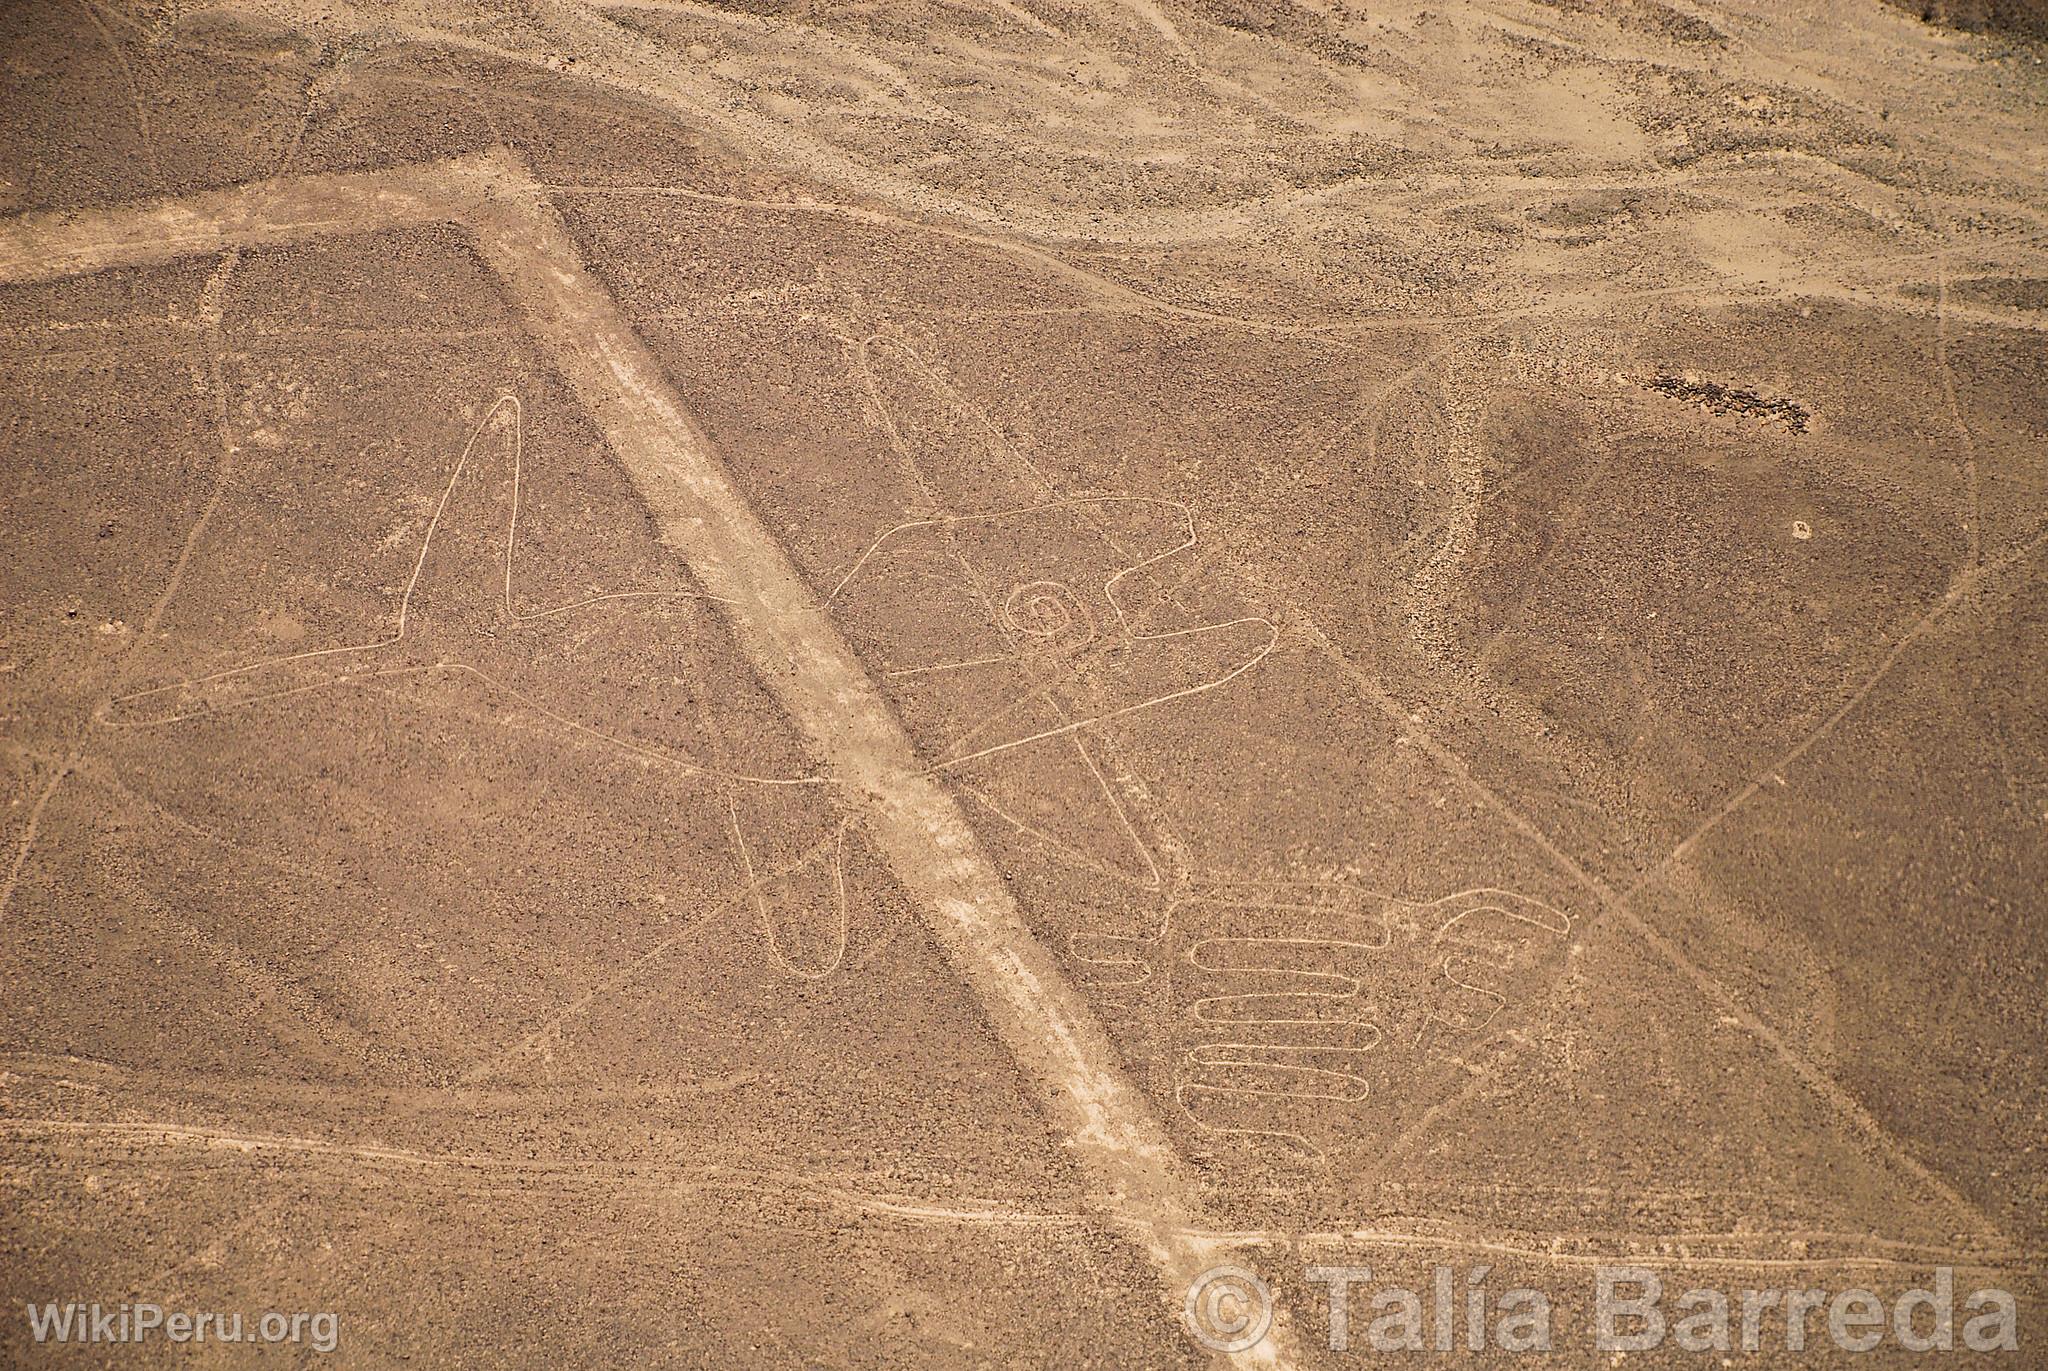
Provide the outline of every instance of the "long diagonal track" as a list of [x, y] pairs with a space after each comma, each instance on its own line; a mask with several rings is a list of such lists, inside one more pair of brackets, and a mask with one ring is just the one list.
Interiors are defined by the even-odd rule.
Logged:
[[[1021, 1066], [1045, 1088], [1046, 1106], [1089, 1180], [1096, 1210], [1145, 1249], [1173, 1299], [1228, 1250], [1199, 1226], [1186, 1177], [1150, 1104], [1129, 1081], [1090, 1010], [1034, 936], [951, 795], [936, 781], [860, 662], [777, 541], [756, 515], [611, 297], [586, 271], [560, 217], [516, 157], [501, 151], [380, 172], [281, 178], [166, 202], [99, 212], [26, 216], [0, 225], [0, 283], [45, 280], [232, 249], [443, 222], [467, 229], [532, 335], [545, 345], [661, 525], [663, 536], [726, 613], [743, 651], [831, 773], [948, 958]], [[1236, 1362], [1272, 1366], [1291, 1362], [1278, 1329]]]

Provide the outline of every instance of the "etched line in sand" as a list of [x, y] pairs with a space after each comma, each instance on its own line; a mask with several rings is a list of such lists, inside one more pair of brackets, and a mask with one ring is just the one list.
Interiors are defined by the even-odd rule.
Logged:
[[[879, 1177], [843, 1171], [818, 1172], [708, 1164], [678, 1174], [664, 1162], [627, 1159], [585, 1162], [397, 1147], [152, 1119], [103, 1121], [16, 1116], [0, 1123], [0, 1175], [27, 1170], [15, 1157], [45, 1168], [53, 1157], [103, 1170], [139, 1169], [154, 1173], [177, 1164], [180, 1152], [210, 1166], [225, 1155], [272, 1166], [325, 1167], [332, 1183], [357, 1175], [375, 1184], [453, 1182], [469, 1195], [509, 1191], [579, 1196], [588, 1190], [739, 1199], [760, 1196], [843, 1215], [935, 1226], [1081, 1228], [1091, 1221], [1087, 1213], [1024, 1204], [1027, 1197], [908, 1193], [879, 1187]], [[2048, 1253], [2016, 1248], [1989, 1248], [1902, 1242], [1859, 1232], [1746, 1230], [1737, 1232], [1563, 1231], [1541, 1240], [1527, 1234], [1505, 1237], [1465, 1230], [1377, 1226], [1347, 1230], [1210, 1230], [1196, 1236], [1219, 1244], [1301, 1251], [1322, 1247], [1468, 1252], [1509, 1257], [1546, 1266], [1588, 1267], [1637, 1261], [1650, 1254], [1659, 1267], [1726, 1270], [1909, 1269], [1948, 1264], [1964, 1271], [2039, 1274]], [[742, 1075], [709, 1080], [683, 1093], [708, 1097], [744, 1087], [757, 1078]], [[1869, 1244], [1876, 1252], [1810, 1251], [1813, 1244]]]
[[[549, 708], [516, 687], [462, 657], [444, 655], [446, 650], [467, 651], [460, 642], [413, 648], [415, 602], [457, 490], [471, 474], [480, 440], [503, 416], [510, 415], [511, 502], [502, 551], [502, 585], [496, 611], [500, 624], [512, 629], [605, 604], [698, 600], [710, 598], [688, 590], [619, 591], [589, 595], [543, 608], [520, 610], [514, 584], [523, 482], [524, 410], [516, 394], [501, 393], [472, 429], [428, 523], [389, 632], [374, 639], [271, 657], [113, 697], [94, 712], [93, 723], [108, 729], [152, 728], [220, 715], [258, 705], [300, 701], [309, 694], [343, 686], [365, 687], [394, 677], [467, 674], [572, 736], [606, 745], [646, 762], [672, 766], [687, 773], [764, 786], [822, 785], [825, 778], [768, 776], [705, 767], [683, 753], [636, 743]], [[187, 565], [193, 545], [220, 502], [221, 487], [217, 483], [214, 497], [192, 529], [168, 587], [138, 637], [149, 638]], [[305, 664], [329, 666], [325, 674], [306, 681], [289, 672]]]
[[[1148, 1101], [1126, 1080], [1113, 1048], [1086, 1005], [1033, 935], [955, 800], [939, 783], [790, 559], [741, 494], [649, 353], [602, 287], [584, 271], [577, 248], [550, 202], [515, 157], [497, 152], [383, 173], [282, 178], [168, 203], [91, 214], [28, 216], [0, 225], [0, 281], [40, 280], [212, 251], [409, 224], [454, 223], [467, 227], [530, 332], [550, 353], [680, 555], [730, 621], [738, 645], [845, 789], [877, 849], [916, 902], [924, 922], [1022, 1067], [1047, 1088], [1047, 1108], [1089, 1180], [1093, 1207], [1144, 1247], [1173, 1300], [1232, 1248], [1199, 1228], [1180, 1161]], [[1292, 1361], [1278, 1331], [1230, 1361], [1271, 1367]]]
[[[1100, 591], [1116, 618], [1114, 643], [1154, 643], [1193, 638], [1253, 625], [1266, 631], [1264, 644], [1218, 676], [1030, 734], [964, 752], [957, 750], [1021, 703], [1044, 693], [1040, 686], [990, 714], [958, 740], [931, 769], [946, 770], [1051, 739], [1072, 736], [1107, 722], [1219, 689], [1258, 667], [1279, 645], [1279, 627], [1263, 616], [1249, 615], [1172, 630], [1144, 632], [1118, 596], [1119, 583], [1198, 546], [1193, 512], [1182, 502], [1159, 498], [1115, 495], [1063, 499], [1003, 511], [912, 520], [890, 528], [869, 545], [826, 599], [837, 597], [888, 541], [910, 530], [980, 523], [1049, 510], [1125, 505], [1171, 508], [1180, 514], [1185, 529], [1180, 542], [1120, 568], [1100, 584]], [[991, 620], [1014, 628], [1035, 615], [1069, 616], [1080, 612], [1067, 603], [1073, 593], [1063, 582], [1043, 581], [1014, 588], [1012, 598]], [[928, 664], [886, 673], [892, 676], [954, 670], [1018, 661], [1013, 653], [971, 660]], [[1023, 631], [1038, 634], [1048, 631], [1035, 625]]]

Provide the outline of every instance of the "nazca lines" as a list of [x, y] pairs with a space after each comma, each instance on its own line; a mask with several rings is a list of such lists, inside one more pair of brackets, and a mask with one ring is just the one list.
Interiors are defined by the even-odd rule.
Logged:
[[[430, 518], [389, 633], [371, 640], [270, 657], [119, 696], [100, 708], [94, 721], [107, 728], [138, 729], [204, 719], [336, 688], [431, 673], [465, 673], [558, 728], [636, 757], [741, 786], [831, 786], [826, 776], [777, 777], [724, 770], [668, 748], [629, 740], [549, 707], [446, 644], [445, 620], [470, 630], [476, 642], [496, 624], [518, 628], [603, 605], [718, 598], [686, 590], [609, 591], [538, 609], [519, 609], [515, 578], [526, 479], [525, 408], [516, 394], [500, 394], [471, 430]], [[1006, 636], [1005, 651], [993, 655], [886, 670], [892, 678], [1000, 667], [1025, 668], [1033, 688], [969, 727], [963, 739], [999, 725], [1025, 702], [1066, 682], [1094, 678], [1097, 695], [1122, 696], [1117, 703], [1059, 724], [964, 751], [950, 747], [929, 770], [939, 773], [1222, 688], [1259, 665], [1275, 649], [1277, 628], [1263, 616], [1247, 615], [1187, 627], [1147, 631], [1120, 591], [1199, 545], [1193, 512], [1182, 502], [1146, 497], [1107, 495], [1054, 500], [1013, 509], [905, 521], [875, 538], [826, 598], [829, 603], [855, 584], [872, 562], [920, 531], [983, 526], [997, 532], [1048, 516], [1130, 508], [1171, 515], [1179, 535], [1159, 551], [1126, 561], [1102, 578], [1096, 593], [1110, 614], [1101, 617], [1065, 580], [1020, 580], [1004, 597], [992, 620]], [[794, 864], [766, 877], [758, 869], [738, 804], [727, 795], [732, 840], [768, 957], [790, 976], [821, 980], [842, 966], [850, 924], [845, 868], [847, 820]], [[1224, 659], [1215, 670], [1163, 691], [1101, 683], [1130, 649], [1213, 637]], [[784, 947], [773, 904], [797, 906], [805, 900], [793, 883], [821, 859], [831, 866], [811, 920], [827, 930], [823, 955], [810, 962]], [[484, 457], [497, 433], [508, 434], [510, 478], [502, 544], [489, 550], [477, 530], [495, 499], [496, 463]], [[1110, 538], [1094, 519], [1078, 535]], [[988, 567], [966, 568], [967, 579], [985, 581]], [[494, 583], [495, 604], [480, 592], [486, 579]], [[1017, 465], [1038, 471], [1012, 449]], [[947, 387], [948, 402], [967, 404]]]
[[[1200, 543], [1193, 512], [1182, 501], [1120, 494], [1068, 495], [929, 361], [899, 341], [874, 336], [840, 339], [864, 388], [871, 420], [883, 431], [903, 471], [932, 513], [891, 526], [870, 541], [826, 597], [828, 604], [860, 592], [879, 564], [927, 559], [957, 568], [946, 575], [975, 607], [992, 649], [969, 656], [900, 661], [900, 645], [883, 640], [885, 679], [900, 680], [966, 673], [977, 704], [988, 688], [982, 673], [1003, 667], [1024, 674], [1030, 687], [986, 711], [940, 746], [935, 770], [953, 769], [1219, 689], [1260, 665], [1278, 644], [1278, 626], [1263, 616], [1248, 613], [1176, 628], [1147, 630], [1143, 618], [1166, 607], [1173, 587], [1136, 612], [1125, 601], [1126, 581], [1137, 587]], [[1160, 549], [1143, 554], [1118, 537], [1104, 516], [1127, 512], [1171, 516], [1176, 529]], [[914, 416], [890, 401], [874, 356], [886, 353], [929, 413]], [[1060, 721], [1052, 727], [1020, 730], [1004, 723], [1034, 705], [1051, 708]], [[1099, 567], [1092, 598], [1108, 611], [1101, 614], [1075, 584], [1091, 554]], [[1205, 670], [1184, 665], [1170, 649], [1213, 655]], [[988, 460], [978, 467], [964, 448], [980, 448]], [[970, 745], [993, 732], [999, 740]]]
[[[0, 281], [49, 281], [119, 266], [145, 266], [210, 252], [395, 228], [453, 224], [465, 230], [519, 317], [596, 423], [672, 547], [727, 618], [736, 644], [825, 766], [952, 967], [980, 1001], [990, 1027], [1033, 1079], [1099, 1214], [1146, 1254], [1171, 1298], [1242, 1245], [1202, 1227], [1186, 1172], [1145, 1096], [1126, 1079], [1117, 1053], [1055, 959], [1038, 943], [957, 803], [932, 777], [915, 746], [802, 575], [742, 494], [655, 361], [601, 285], [584, 270], [576, 243], [525, 166], [505, 151], [373, 172], [276, 178], [157, 204], [78, 213], [32, 215], [0, 223]], [[1238, 1366], [1284, 1366], [1294, 1361], [1289, 1332], [1280, 1328], [1258, 1348], [1226, 1358]]]
[[[846, 837], [852, 819], [842, 819], [824, 844], [815, 845], [809, 853], [771, 873], [758, 873], [735, 797], [728, 793], [728, 814], [734, 845], [742, 865], [746, 891], [758, 918], [766, 953], [785, 973], [802, 980], [823, 980], [832, 976], [844, 964], [851, 932], [851, 917], [846, 878]], [[806, 966], [793, 952], [785, 950], [777, 933], [778, 921], [771, 906], [769, 888], [779, 886], [782, 901], [793, 904], [800, 897], [792, 881], [825, 852], [830, 854], [834, 912], [831, 918], [830, 950], [819, 967]]]
[[[816, 785], [823, 777], [761, 777], [721, 771], [671, 751], [621, 738], [549, 708], [471, 662], [420, 649], [421, 639], [438, 640], [449, 623], [487, 634], [495, 623], [518, 628], [606, 604], [717, 599], [692, 589], [603, 592], [540, 609], [519, 610], [515, 590], [515, 568], [524, 485], [524, 408], [517, 395], [501, 393], [471, 430], [437, 502], [401, 596], [391, 632], [373, 640], [270, 657], [116, 697], [96, 711], [95, 722], [107, 728], [138, 729], [202, 719], [343, 686], [436, 671], [463, 671], [558, 726], [629, 754], [733, 781], [770, 785]], [[487, 555], [473, 527], [460, 527], [449, 515], [460, 491], [490, 502], [488, 465], [476, 458], [479, 440], [509, 417], [510, 492], [502, 551]], [[477, 593], [486, 561], [498, 562], [495, 603]], [[418, 613], [420, 601], [427, 601], [428, 614]], [[392, 656], [397, 664], [379, 665]]]
[[[1115, 570], [1100, 582], [1096, 593], [1110, 608], [1113, 627], [1106, 635], [1087, 599], [1065, 581], [1050, 578], [1018, 581], [1008, 589], [990, 621], [1009, 639], [1005, 651], [973, 658], [885, 668], [884, 675], [891, 679], [1003, 666], [1037, 668], [1034, 695], [1108, 665], [1111, 658], [1140, 644], [1174, 643], [1251, 628], [1261, 640], [1246, 654], [1236, 654], [1221, 671], [1188, 684], [1152, 693], [1043, 729], [964, 752], [949, 748], [935, 769], [949, 769], [1041, 742], [1068, 736], [1105, 723], [1219, 689], [1259, 666], [1277, 647], [1278, 627], [1264, 616], [1248, 615], [1176, 629], [1145, 631], [1119, 596], [1119, 585], [1195, 548], [1199, 544], [1193, 512], [1182, 502], [1151, 497], [1105, 495], [1065, 499], [985, 513], [955, 515], [907, 521], [885, 532], [866, 549], [831, 594], [836, 599], [884, 548], [914, 532], [999, 524], [1047, 514], [1136, 506], [1173, 511], [1182, 524], [1182, 537], [1171, 546]], [[1017, 708], [1020, 699], [988, 715], [960, 736], [971, 739]], [[1114, 694], [1114, 688], [1096, 685], [1097, 693]]]
[[1327, 1153], [1306, 1131], [1343, 1130], [1343, 1108], [1363, 1105], [1390, 1081], [1471, 1068], [1460, 1054], [1479, 1043], [1501, 1013], [1554, 971], [1574, 927], [1569, 915], [1531, 897], [1496, 888], [1472, 888], [1425, 902], [1400, 899], [1345, 881], [1271, 881], [1196, 882], [1167, 899], [1158, 929], [1142, 937], [1080, 932], [1069, 937], [1071, 956], [1094, 969], [1090, 986], [1131, 992], [1165, 979], [1169, 1002], [1193, 1030], [1176, 1055], [1175, 1100], [1199, 1129], [1218, 1136], [1281, 1141], [1307, 1160], [1327, 1162]]
[[[962, 614], [978, 613], [1000, 650], [895, 665], [886, 677], [927, 688], [956, 679], [978, 718], [940, 750], [964, 794], [1066, 861], [1158, 901], [1157, 927], [1146, 936], [1070, 931], [1066, 950], [1092, 987], [1114, 993], [1148, 986], [1162, 957], [1174, 965], [1162, 1011], [1179, 1025], [1172, 1098], [1198, 1129], [1214, 1135], [1281, 1143], [1311, 1160], [1326, 1156], [1306, 1130], [1337, 1125], [1395, 1072], [1441, 1074], [1554, 959], [1573, 929], [1565, 913], [1508, 890], [1470, 889], [1425, 902], [1401, 900], [1341, 881], [1231, 880], [1197, 875], [1185, 843], [1127, 766], [1115, 760], [1115, 732], [1096, 726], [1223, 687], [1261, 664], [1277, 647], [1278, 628], [1262, 614], [1238, 614], [1171, 630], [1142, 627], [1196, 577], [1163, 583], [1160, 572], [1200, 544], [1192, 511], [1178, 501], [1125, 495], [1067, 496], [930, 362], [899, 341], [843, 338], [871, 410], [913, 485], [939, 513], [897, 524], [859, 554], [828, 599], [858, 598], [865, 577], [887, 576], [891, 562], [929, 618], [944, 601], [924, 592], [928, 576], [958, 587]], [[1068, 778], [1139, 856], [1143, 876], [1079, 851], [1005, 808], [984, 773], [1027, 746], [1064, 740], [1082, 766]], [[1093, 669], [1115, 673], [1114, 648], [1144, 644], [1166, 651], [1232, 643], [1248, 633], [1228, 658], [1165, 690], [1136, 690], [1114, 707], [1060, 711], [1060, 724], [973, 745], [1028, 701], [1046, 701]], [[876, 354], [890, 355], [915, 384], [904, 404], [927, 403], [950, 419], [950, 444], [920, 443], [909, 413], [885, 399]], [[983, 707], [987, 679], [1022, 673], [1030, 688], [993, 711]], [[1093, 561], [1111, 568], [1095, 582], [1101, 614], [1075, 589], [1073, 569]], [[1134, 539], [1115, 516], [1169, 517], [1175, 537], [1142, 527]], [[999, 504], [988, 512], [947, 512], [973, 499]], [[1337, 1111], [1287, 1127], [1284, 1114]], [[1050, 563], [1034, 557], [1041, 539], [1059, 553]], [[901, 644], [883, 639], [882, 656], [897, 659]], [[1149, 579], [1154, 598], [1141, 608], [1136, 601]]]
[[[498, 625], [520, 628], [602, 606], [716, 598], [693, 590], [650, 590], [599, 593], [541, 608], [519, 609], [514, 579], [525, 490], [525, 412], [518, 396], [503, 392], [473, 426], [433, 511], [400, 599], [391, 633], [372, 640], [272, 657], [116, 697], [96, 712], [95, 722], [108, 728], [139, 729], [209, 718], [330, 689], [434, 673], [464, 673], [564, 732], [648, 763], [658, 763], [737, 786], [820, 786], [823, 776], [772, 777], [712, 767], [673, 749], [625, 738], [549, 707], [475, 662], [428, 650], [446, 635], [445, 618], [477, 644]], [[840, 820], [831, 842], [772, 872], [757, 871], [735, 799], [727, 795], [733, 840], [767, 956], [793, 977], [819, 980], [835, 971], [846, 953], [849, 919], [844, 872], [847, 821]], [[826, 912], [831, 950], [823, 969], [812, 969], [783, 950], [775, 904], [796, 904], [794, 882], [821, 858], [829, 858], [837, 908]], [[480, 535], [503, 483], [497, 464], [479, 456], [479, 447], [493, 430], [509, 431], [509, 487], [502, 545], [494, 553]], [[482, 587], [495, 581], [495, 604]], [[793, 921], [803, 918], [792, 910], [783, 915]], [[423, 600], [430, 613], [414, 613]]]

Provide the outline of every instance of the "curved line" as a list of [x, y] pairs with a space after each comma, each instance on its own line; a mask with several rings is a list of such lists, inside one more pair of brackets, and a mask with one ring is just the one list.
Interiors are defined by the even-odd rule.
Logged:
[[[837, 945], [827, 966], [815, 971], [800, 967], [779, 945], [762, 886], [756, 876], [734, 801], [728, 795], [728, 810], [734, 837], [743, 865], [750, 897], [761, 920], [764, 938], [771, 955], [788, 974], [810, 981], [822, 981], [834, 974], [843, 962], [849, 941], [850, 923], [844, 866], [845, 835], [851, 820], [842, 820], [833, 839], [833, 862], [837, 892], [839, 926]], [[783, 881], [808, 864], [816, 855], [815, 851], [782, 874]]]
[[[1276, 622], [1256, 614], [1215, 623], [1153, 633], [1132, 630], [1129, 614], [1115, 591], [1120, 581], [1196, 546], [1198, 539], [1193, 511], [1184, 502], [1158, 497], [1120, 495], [1075, 497], [1001, 510], [906, 521], [882, 533], [860, 556], [824, 600], [828, 604], [837, 597], [886, 543], [901, 533], [916, 529], [995, 520], [1060, 509], [1116, 504], [1149, 505], [1175, 509], [1184, 521], [1185, 535], [1179, 543], [1118, 570], [1103, 583], [1103, 592], [1116, 616], [1123, 642], [1153, 642], [1212, 633], [1255, 623], [1268, 629], [1267, 641], [1252, 657], [1217, 679], [1118, 708], [963, 755], [946, 758], [928, 768], [928, 775], [1051, 738], [1066, 736], [1102, 723], [1222, 687], [1257, 666], [1277, 648], [1280, 630]], [[991, 664], [995, 659], [936, 664], [887, 673], [892, 676]]]
[[[962, 515], [939, 516], [907, 521], [888, 530], [875, 539], [826, 598], [827, 603], [838, 595], [882, 545], [898, 534], [912, 529], [970, 522], [981, 522], [1085, 505], [1127, 503], [1165, 506], [1179, 510], [1188, 520], [1192, 535], [1192, 513], [1185, 503], [1160, 497], [1108, 495], [1103, 496], [1071, 497], [1029, 505]], [[1170, 551], [1179, 551], [1193, 544], [1184, 542]]]
[[[1371, 1020], [1306, 1018], [1321, 1002], [1340, 1004], [1361, 998], [1365, 980], [1340, 971], [1268, 965], [1230, 965], [1214, 957], [1216, 947], [1327, 948], [1376, 953], [1394, 945], [1392, 910], [1417, 912], [1483, 900], [1460, 909], [1427, 939], [1426, 946], [1439, 947], [1444, 934], [1472, 915], [1492, 912], [1565, 938], [1573, 927], [1571, 917], [1538, 899], [1492, 886], [1462, 890], [1427, 901], [1406, 900], [1340, 882], [1334, 887], [1348, 901], [1380, 903], [1381, 941], [1370, 943], [1348, 939], [1219, 935], [1197, 939], [1182, 954], [1190, 964], [1210, 974], [1232, 976], [1238, 984], [1275, 987], [1203, 996], [1187, 1006], [1188, 1017], [1201, 1026], [1242, 1031], [1248, 1025], [1290, 1030], [1296, 1042], [1250, 1043], [1238, 1040], [1194, 1044], [1181, 1052], [1179, 1081], [1174, 1100], [1197, 1128], [1217, 1135], [1279, 1139], [1301, 1150], [1313, 1164], [1329, 1165], [1328, 1153], [1304, 1134], [1283, 1129], [1215, 1125], [1197, 1116], [1189, 1101], [1203, 1097], [1355, 1103], [1368, 1097], [1372, 1083], [1362, 1072], [1301, 1063], [1320, 1059], [1361, 1065], [1389, 1039], [1385, 1029]], [[1171, 902], [1155, 942], [1164, 938], [1174, 910], [1186, 905], [1316, 909], [1315, 901], [1292, 905], [1272, 897], [1294, 890], [1329, 890], [1329, 883], [1284, 881], [1222, 882]], [[1463, 955], [1455, 949], [1444, 954], [1438, 974], [1452, 985], [1493, 1001], [1482, 1029], [1509, 1004], [1506, 995], [1459, 980], [1454, 968]], [[1265, 1083], [1240, 1086], [1210, 1084], [1198, 1077], [1218, 1069], [1265, 1074]], [[1217, 1009], [1238, 1004], [1255, 1013], [1244, 1018], [1217, 1013]], [[1357, 1046], [1341, 1040], [1369, 1030], [1372, 1040]], [[1355, 912], [1323, 902], [1323, 911], [1358, 918]], [[1312, 1041], [1318, 1033], [1335, 1041]]]
[[1139, 635], [1133, 641], [1148, 641], [1190, 633], [1214, 631], [1246, 623], [1262, 623], [1270, 630], [1267, 642], [1254, 657], [1218, 679], [1082, 719], [1051, 729], [935, 763], [928, 771], [933, 774], [967, 763], [1048, 739], [1068, 735], [1089, 727], [1222, 687], [1260, 664], [1277, 646], [1279, 630], [1271, 621], [1253, 616], [1199, 628], [1158, 635]]
[[768, 785], [836, 784], [831, 776], [765, 777], [704, 766], [674, 753], [629, 741], [567, 717], [468, 662], [444, 661], [339, 673], [319, 681], [241, 696], [233, 701], [142, 720], [122, 721], [107, 717], [113, 707], [177, 691], [184, 691], [294, 663], [375, 651], [396, 645], [408, 637], [412, 602], [453, 495], [485, 430], [508, 405], [513, 413], [513, 494], [507, 529], [501, 602], [504, 615], [518, 625], [616, 599], [698, 599], [729, 603], [724, 598], [697, 591], [612, 592], [523, 613], [514, 608], [514, 558], [523, 485], [523, 405], [515, 393], [502, 392], [470, 432], [432, 516], [399, 602], [393, 633], [376, 640], [288, 654], [116, 697], [97, 706], [91, 719], [96, 726], [112, 729], [139, 729], [231, 714], [257, 705], [346, 684], [438, 670], [466, 671], [556, 724], [652, 760], [727, 781]]

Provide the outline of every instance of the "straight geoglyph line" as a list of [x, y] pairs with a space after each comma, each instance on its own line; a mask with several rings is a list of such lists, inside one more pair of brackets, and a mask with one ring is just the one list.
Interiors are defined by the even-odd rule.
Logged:
[[[1028, 1075], [1046, 1087], [1046, 1107], [1088, 1179], [1094, 1208], [1143, 1246], [1174, 1301], [1232, 1249], [1198, 1223], [1188, 1178], [1150, 1102], [1129, 1082], [1108, 1039], [1051, 954], [1037, 941], [952, 795], [936, 779], [811, 588], [745, 499], [648, 351], [603, 287], [584, 270], [577, 247], [544, 191], [513, 154], [498, 151], [378, 172], [286, 177], [144, 206], [24, 216], [0, 225], [0, 283], [51, 280], [114, 267], [162, 263], [197, 254], [439, 223], [465, 227], [531, 335], [549, 352], [676, 550], [728, 620], [743, 652], [832, 774], [944, 953]], [[1227, 1357], [1235, 1365], [1289, 1364], [1279, 1328], [1253, 1349]]]

